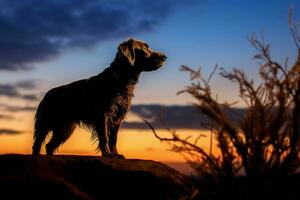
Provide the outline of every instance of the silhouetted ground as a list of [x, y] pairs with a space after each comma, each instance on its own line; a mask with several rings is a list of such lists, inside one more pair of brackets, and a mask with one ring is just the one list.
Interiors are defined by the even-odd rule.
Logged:
[[224, 182], [217, 184], [214, 182], [214, 178], [211, 176], [204, 176], [195, 178], [194, 186], [198, 188], [199, 193], [197, 195], [195, 199], [204, 200], [257, 200], [299, 200], [300, 198], [300, 174], [294, 174], [289, 176], [279, 177], [259, 177], [251, 179], [244, 177], [236, 177], [232, 179], [224, 180]]
[[192, 193], [189, 179], [175, 170], [161, 163], [147, 160], [132, 160], [134, 159], [122, 160], [108, 159], [99, 157], [87, 156], [47, 156], [33, 157], [30, 155], [14, 155], [4, 155], [0, 156], [0, 200], [11, 199], [41, 199], [45, 200], [56, 199], [83, 199], [87, 200], [94, 199], [152, 199], [179, 199]]

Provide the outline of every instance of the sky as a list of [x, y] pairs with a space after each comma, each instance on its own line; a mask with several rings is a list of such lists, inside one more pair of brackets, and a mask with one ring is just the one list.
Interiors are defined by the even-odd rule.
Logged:
[[[99, 73], [111, 63], [115, 56], [118, 45], [123, 41], [129, 38], [135, 38], [145, 41], [152, 49], [163, 52], [168, 56], [165, 66], [158, 71], [143, 73], [140, 78], [133, 101], [133, 105], [145, 104], [150, 105], [187, 105], [194, 100], [186, 95], [175, 95], [189, 83], [188, 74], [179, 71], [180, 66], [184, 64], [193, 68], [201, 67], [204, 74], [208, 75], [216, 64], [229, 70], [235, 67], [243, 70], [256, 81], [259, 81], [257, 62], [253, 58], [255, 51], [247, 39], [253, 32], [259, 37], [263, 35], [266, 42], [271, 44], [271, 55], [281, 63], [288, 56], [292, 66], [296, 56], [296, 49], [288, 28], [287, 17], [289, 8], [293, 8], [295, 20], [300, 14], [300, 2], [296, 0], [264, 0], [225, 0], [186, 0], [182, 1], [170, 0], [115, 0], [111, 1], [99, 0], [84, 1], [80, 0], [51, 0], [47, 1], [37, 0], [0, 0], [0, 138], [0, 152], [4, 153], [15, 152], [30, 152], [32, 137], [33, 118], [35, 109], [44, 94], [51, 88], [95, 75]], [[212, 82], [213, 90], [219, 97], [221, 101], [232, 101], [239, 100], [236, 87], [216, 74]], [[128, 121], [140, 120], [141, 115], [136, 108], [135, 112], [131, 112]], [[79, 144], [74, 140], [70, 145], [74, 151]], [[189, 126], [182, 126], [189, 131]], [[241, 102], [236, 106], [243, 107]], [[89, 146], [88, 152], [93, 152]], [[24, 144], [24, 148], [18, 148]]]

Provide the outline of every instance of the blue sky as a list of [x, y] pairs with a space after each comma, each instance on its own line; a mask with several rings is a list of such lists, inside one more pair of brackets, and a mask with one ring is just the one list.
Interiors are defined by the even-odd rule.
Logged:
[[[252, 33], [263, 34], [266, 42], [271, 44], [271, 56], [282, 63], [287, 55], [290, 59], [290, 65], [294, 63], [297, 52], [288, 28], [287, 19], [289, 7], [293, 7], [295, 20], [300, 14], [300, 0], [158, 0], [25, 0], [0, 0], [0, 153], [31, 153], [34, 113], [39, 102], [45, 93], [51, 88], [98, 74], [110, 64], [114, 58], [118, 44], [130, 37], [144, 40], [152, 49], [164, 52], [168, 57], [166, 65], [157, 71], [142, 74], [135, 92], [132, 109], [127, 116], [127, 122], [132, 122], [120, 130], [127, 134], [121, 134], [121, 149], [130, 158], [152, 159], [162, 161], [170, 160], [179, 161], [174, 154], [168, 154], [160, 142], [155, 139], [150, 131], [140, 119], [149, 117], [155, 122], [161, 107], [153, 104], [175, 105], [180, 104], [185, 106], [170, 106], [164, 108], [166, 121], [172, 128], [182, 129], [183, 133], [199, 134], [197, 128], [203, 116], [196, 114], [187, 105], [194, 100], [185, 95], [175, 95], [189, 83], [189, 75], [178, 70], [182, 64], [195, 68], [201, 66], [204, 74], [208, 75], [217, 63], [228, 70], [234, 67], [242, 69], [255, 80], [259, 81], [257, 62], [251, 58], [256, 52], [247, 39]], [[90, 142], [84, 130], [79, 129], [73, 138], [60, 153], [95, 155], [95, 145], [90, 147]], [[216, 75], [212, 81], [213, 90], [220, 100], [232, 102], [238, 100], [238, 87]], [[138, 130], [127, 130], [131, 128], [142, 128]], [[240, 102], [237, 107], [244, 107]], [[136, 104], [151, 104], [146, 106]]]
[[[255, 52], [247, 40], [248, 36], [255, 32], [259, 35], [263, 33], [267, 42], [271, 43], [271, 52], [277, 60], [283, 61], [286, 56], [290, 57], [290, 64], [295, 60], [296, 50], [289, 32], [287, 22], [288, 7], [292, 6], [296, 17], [300, 15], [300, 1], [292, 1], [269, 0], [263, 1], [241, 1], [237, 0], [223, 1], [194, 0], [190, 1], [172, 1], [168, 0], [158, 1], [90, 1], [94, 4], [76, 6], [77, 0], [50, 1], [43, 5], [51, 15], [41, 16], [35, 7], [43, 1], [34, 0], [29, 3], [2, 1], [1, 21], [0, 27], [4, 33], [11, 31], [6, 24], [1, 22], [14, 18], [15, 30], [21, 30], [18, 34], [20, 38], [8, 44], [4, 42], [8, 36], [0, 36], [0, 44], [6, 44], [10, 50], [11, 54], [19, 54], [24, 56], [14, 58], [7, 64], [4, 56], [0, 57], [0, 84], [14, 84], [20, 81], [38, 80], [37, 91], [43, 94], [50, 88], [94, 75], [102, 71], [114, 58], [118, 44], [130, 36], [146, 41], [153, 49], [163, 51], [169, 56], [164, 68], [156, 72], [143, 74], [136, 92], [134, 103], [185, 104], [192, 100], [185, 95], [176, 96], [176, 92], [189, 83], [187, 74], [179, 71], [180, 64], [184, 64], [194, 68], [202, 66], [204, 74], [209, 73], [216, 63], [227, 69], [234, 67], [243, 68], [253, 79], [258, 79], [257, 72], [258, 66], [252, 58]], [[236, 88], [216, 75], [213, 85], [220, 98], [230, 100], [236, 99]], [[87, 17], [77, 20], [66, 20], [63, 13], [70, 11], [71, 7], [76, 7], [76, 12], [81, 12], [80, 8], [86, 8]], [[9, 12], [20, 7], [29, 10], [24, 16], [19, 14], [18, 18], [13, 16]], [[41, 35], [54, 38], [51, 45], [43, 43]], [[131, 17], [123, 18], [118, 16], [121, 11], [131, 12]], [[9, 103], [8, 99], [3, 92], [0, 102], [4, 104]], [[36, 49], [35, 39], [42, 41]], [[34, 25], [37, 22], [39, 30], [30, 27]], [[31, 41], [30, 46], [22, 39]], [[25, 104], [36, 104], [36, 102], [25, 102]], [[38, 23], [48, 25], [50, 29], [42, 25]], [[70, 44], [61, 44], [70, 40]], [[11, 37], [18, 37], [15, 32]], [[1, 48], [2, 54], [5, 53], [5, 49]], [[81, 26], [76, 23], [87, 23]], [[34, 57], [34, 53], [42, 55]], [[97, 17], [101, 19], [98, 25]], [[22, 37], [22, 32], [27, 37]], [[27, 36], [29, 32], [34, 34]], [[87, 40], [81, 39], [87, 36]], [[56, 12], [53, 8], [58, 7]], [[141, 19], [142, 23], [136, 22]]]

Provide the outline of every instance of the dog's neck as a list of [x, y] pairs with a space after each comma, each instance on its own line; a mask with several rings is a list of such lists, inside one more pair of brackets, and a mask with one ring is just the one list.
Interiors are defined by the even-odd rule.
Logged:
[[140, 72], [133, 71], [131, 70], [127, 70], [132, 68], [132, 66], [121, 66], [115, 61], [111, 63], [109, 68], [107, 68], [112, 74], [117, 81], [121, 81], [124, 82], [124, 81], [130, 84], [136, 84], [138, 83], [139, 75], [140, 77]]

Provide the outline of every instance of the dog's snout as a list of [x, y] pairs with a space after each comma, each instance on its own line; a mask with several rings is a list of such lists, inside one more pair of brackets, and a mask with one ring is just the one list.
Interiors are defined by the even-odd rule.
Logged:
[[156, 55], [154, 56], [162, 60], [166, 60], [167, 58], [167, 56], [165, 54], [158, 52], [153, 53]]

